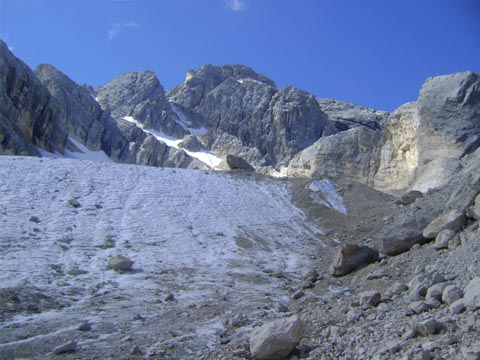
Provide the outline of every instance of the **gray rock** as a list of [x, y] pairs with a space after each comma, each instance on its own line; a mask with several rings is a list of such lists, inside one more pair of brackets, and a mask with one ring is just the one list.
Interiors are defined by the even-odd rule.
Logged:
[[117, 255], [117, 256], [110, 258], [108, 262], [108, 267], [111, 269], [118, 271], [127, 271], [131, 270], [132, 267], [134, 263], [135, 262], [126, 257], [121, 255]]
[[12, 155], [39, 156], [40, 154], [36, 147], [39, 147], [53, 153], [58, 152], [63, 154], [67, 141], [68, 131], [64, 125], [65, 115], [61, 110], [58, 103], [50, 94], [27, 65], [13, 55], [4, 42], [0, 39], [0, 155]]
[[423, 234], [424, 238], [432, 239], [436, 237], [442, 230], [451, 230], [455, 232], [459, 230], [463, 226], [465, 222], [465, 216], [463, 212], [453, 210], [441, 215], [428, 224], [428, 226], [424, 229]]
[[404, 205], [408, 205], [414, 203], [416, 199], [421, 198], [423, 195], [423, 193], [419, 191], [415, 190], [412, 190], [405, 194], [401, 197], [401, 201]]
[[203, 145], [197, 137], [193, 135], [187, 135], [182, 141], [179, 146], [187, 150], [194, 152], [198, 152], [204, 149], [205, 149]]
[[430, 308], [427, 303], [426, 303], [422, 301], [414, 301], [408, 305], [408, 308], [406, 314], [407, 315], [419, 314], [427, 311], [431, 309]]
[[434, 319], [429, 319], [416, 324], [415, 325], [414, 329], [416, 336], [421, 336], [426, 337], [428, 336], [437, 334], [441, 332], [444, 327], [443, 324]]
[[408, 295], [411, 300], [416, 300], [426, 295], [429, 288], [436, 284], [442, 283], [446, 280], [441, 273], [435, 272], [431, 272], [433, 273], [420, 274], [416, 276], [408, 283], [409, 289]]
[[471, 311], [475, 311], [480, 309], [480, 277], [476, 277], [470, 281], [468, 285], [465, 287], [464, 292], [463, 301], [467, 310]]
[[79, 201], [77, 199], [73, 198], [69, 200], [69, 204], [73, 207], [75, 208], [79, 208], [81, 205]]
[[361, 246], [353, 244], [343, 244], [337, 251], [333, 258], [330, 266], [332, 275], [337, 276], [342, 276], [369, 264], [379, 260], [379, 253], [367, 246]]
[[255, 170], [248, 162], [241, 158], [240, 157], [229, 154], [226, 158], [227, 165], [228, 165], [230, 169], [235, 170], [255, 171]]
[[434, 341], [428, 341], [424, 343], [422, 343], [422, 349], [425, 351], [432, 352], [436, 350], [441, 348], [440, 344]]
[[300, 152], [290, 161], [287, 173], [289, 176], [323, 178], [329, 178], [342, 177], [346, 179], [357, 181], [369, 185], [373, 185], [373, 176], [378, 165], [380, 148], [382, 137], [381, 131], [360, 126], [339, 133], [334, 135], [321, 137], [312, 145]]
[[480, 357], [480, 346], [478, 343], [470, 346], [462, 346], [461, 349], [463, 359], [468, 360], [478, 360]]
[[347, 320], [348, 323], [352, 323], [357, 321], [363, 314], [361, 310], [359, 309], [352, 309], [346, 314]]
[[408, 290], [408, 286], [406, 284], [402, 283], [397, 283], [393, 284], [390, 290], [391, 291], [393, 295], [398, 295]]
[[304, 335], [305, 331], [305, 323], [296, 315], [293, 316], [274, 320], [254, 329], [249, 336], [250, 350], [252, 357], [259, 360], [277, 360], [285, 359], [293, 350], [297, 346]]
[[423, 237], [423, 230], [431, 220], [431, 214], [425, 214], [423, 213], [401, 219], [397, 222], [387, 226], [375, 237], [375, 241], [378, 251], [387, 255], [396, 255], [409, 250], [414, 244], [423, 244], [428, 240]]
[[381, 299], [381, 294], [377, 291], [366, 291], [359, 294], [360, 300], [362, 304], [365, 304], [370, 306], [375, 307], [380, 303]]
[[64, 344], [58, 346], [53, 349], [53, 353], [56, 355], [65, 354], [63, 353], [68, 353], [76, 351], [77, 347], [77, 342], [75, 341], [71, 341]]
[[82, 331], [90, 331], [91, 329], [91, 325], [89, 321], [87, 320], [83, 321], [82, 321], [77, 328], [77, 330]]
[[456, 301], [463, 297], [463, 293], [461, 289], [454, 285], [449, 285], [447, 286], [446, 286], [442, 294], [442, 302], [449, 305], [453, 304]]
[[463, 299], [459, 299], [451, 304], [449, 307], [449, 311], [454, 314], [458, 314], [462, 312], [466, 309]]
[[448, 244], [450, 240], [454, 237], [455, 233], [454, 231], [449, 229], [445, 229], [445, 230], [440, 231], [436, 237], [434, 245], [434, 248], [438, 250], [444, 249], [448, 248]]
[[[197, 70], [188, 72], [185, 82], [171, 91], [168, 95], [172, 101], [187, 109], [189, 117], [196, 120], [201, 126], [209, 129], [206, 140], [207, 147], [220, 151], [241, 155], [232, 149], [244, 146], [258, 150], [256, 158], [246, 158], [250, 163], [276, 166], [285, 165], [296, 153], [312, 144], [322, 136], [329, 135], [337, 131], [321, 110], [315, 98], [306, 92], [290, 87], [277, 89], [272, 81], [264, 76], [256, 73], [252, 69], [239, 65], [227, 65], [219, 67], [207, 65]], [[224, 134], [229, 135], [225, 139]]]
[[439, 284], [435, 284], [428, 288], [428, 289], [426, 293], [426, 300], [441, 300], [442, 298], [443, 291], [448, 284], [446, 283], [437, 283]]

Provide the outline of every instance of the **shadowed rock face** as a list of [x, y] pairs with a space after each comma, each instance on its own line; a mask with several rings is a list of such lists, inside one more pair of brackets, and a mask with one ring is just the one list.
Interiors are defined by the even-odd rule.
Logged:
[[210, 130], [206, 140], [207, 146], [228, 153], [242, 146], [256, 149], [259, 151], [240, 154], [248, 161], [257, 165], [285, 165], [296, 153], [315, 142], [319, 137], [336, 133], [336, 129], [321, 110], [315, 98], [310, 94], [292, 87], [277, 89], [272, 81], [247, 67], [236, 65], [217, 67], [207, 65], [196, 71], [188, 72], [186, 81], [180, 86], [175, 88], [168, 94], [172, 100], [187, 109], [189, 114]]
[[65, 117], [59, 108], [56, 102], [28, 67], [11, 53], [5, 43], [0, 39], [0, 154], [19, 155], [40, 155], [35, 146], [54, 152], [63, 153], [67, 138], [67, 132], [64, 125]]

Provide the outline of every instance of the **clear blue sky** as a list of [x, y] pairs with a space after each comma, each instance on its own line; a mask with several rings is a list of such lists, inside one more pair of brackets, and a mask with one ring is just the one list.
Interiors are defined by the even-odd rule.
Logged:
[[480, 72], [480, 0], [0, 0], [0, 35], [20, 58], [32, 67], [49, 62], [80, 84], [102, 85], [121, 73], [136, 70], [154, 70], [167, 90], [182, 82], [187, 70], [197, 68], [204, 64], [244, 64], [271, 78], [280, 86], [292, 85], [308, 91], [319, 97], [335, 98], [379, 109], [391, 111], [403, 103], [415, 100], [422, 82], [429, 76], [468, 70]]

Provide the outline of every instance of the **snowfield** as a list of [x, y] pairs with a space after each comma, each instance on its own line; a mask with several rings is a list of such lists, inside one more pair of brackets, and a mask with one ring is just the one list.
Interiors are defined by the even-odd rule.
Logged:
[[[288, 182], [249, 175], [216, 173], [190, 170], [156, 168], [64, 159], [13, 157], [0, 157], [0, 303], [0, 359], [51, 359], [53, 348], [71, 340], [78, 341], [78, 351], [61, 356], [66, 359], [92, 358], [100, 353], [106, 359], [129, 358], [132, 347], [139, 344], [144, 355], [156, 358], [195, 358], [195, 354], [219, 344], [225, 333], [225, 325], [237, 321], [232, 341], [247, 334], [258, 319], [277, 310], [279, 303], [287, 304], [291, 296], [289, 284], [311, 268], [311, 256], [323, 248], [318, 238], [322, 231], [305, 221], [305, 214], [291, 203]], [[132, 271], [120, 273], [107, 268], [108, 259], [119, 253], [135, 261]], [[92, 331], [78, 331], [77, 327], [83, 321], [91, 322]], [[69, 203], [75, 198], [81, 206], [75, 207]], [[341, 209], [334, 196], [331, 205]]]

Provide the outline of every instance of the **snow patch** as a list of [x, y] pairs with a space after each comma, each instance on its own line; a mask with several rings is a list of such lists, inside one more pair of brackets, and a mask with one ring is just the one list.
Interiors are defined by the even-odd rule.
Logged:
[[208, 131], [207, 129], [202, 127], [200, 128], [193, 128], [192, 126], [192, 122], [179, 108], [176, 104], [171, 101], [170, 102], [173, 111], [176, 113], [179, 118], [179, 123], [184, 129], [188, 131], [193, 135], [198, 136], [205, 135]]
[[[315, 201], [321, 205], [331, 208], [337, 211], [346, 215], [347, 214], [347, 210], [343, 202], [343, 199], [336, 191], [334, 182], [330, 180], [313, 180], [309, 187], [310, 190], [312, 191], [311, 196]], [[321, 193], [326, 200], [321, 199], [318, 193]]]
[[223, 161], [222, 159], [216, 156], [210, 151], [207, 150], [196, 152], [189, 151], [180, 147], [181, 139], [176, 139], [161, 132], [150, 129], [145, 129], [143, 125], [137, 120], [130, 116], [126, 116], [122, 119], [134, 124], [143, 131], [155, 137], [159, 141], [163, 142], [168, 146], [185, 152], [188, 155], [199, 160], [208, 166], [214, 169], [218, 167]]
[[49, 158], [65, 158], [98, 162], [114, 163], [113, 162], [104, 151], [100, 150], [97, 151], [91, 150], [81, 143], [71, 137], [67, 138], [81, 151], [79, 152], [73, 152], [65, 149], [65, 156], [57, 152], [52, 153], [40, 148], [36, 148], [40, 153], [42, 157]]

